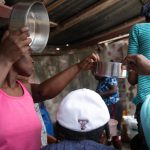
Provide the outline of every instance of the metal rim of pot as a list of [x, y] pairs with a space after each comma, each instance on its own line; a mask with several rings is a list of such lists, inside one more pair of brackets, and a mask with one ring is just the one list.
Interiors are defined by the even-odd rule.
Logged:
[[44, 49], [46, 47], [49, 36], [50, 29], [49, 18], [47, 11], [43, 3], [39, 2], [35, 1], [37, 2], [27, 3], [25, 3], [21, 2], [16, 4], [13, 8], [11, 14], [9, 23], [9, 27], [10, 31], [19, 30], [21, 27], [26, 26], [30, 29], [29, 30], [30, 38], [32, 39], [32, 43], [31, 41], [30, 46], [34, 53], [35, 52], [42, 52]]
[[101, 77], [113, 77], [122, 78], [126, 78], [127, 76], [127, 71], [124, 67], [123, 69], [122, 63], [116, 62], [104, 62], [100, 61], [102, 62], [97, 62], [95, 65], [94, 71], [94, 75]]

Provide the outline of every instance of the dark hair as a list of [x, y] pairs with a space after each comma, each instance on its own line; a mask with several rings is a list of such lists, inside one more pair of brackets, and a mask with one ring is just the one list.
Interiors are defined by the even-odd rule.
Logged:
[[95, 141], [99, 143], [104, 130], [104, 126], [98, 128], [88, 132], [79, 132], [71, 130], [61, 126], [58, 122], [56, 122], [55, 127], [55, 134], [58, 140], [64, 140], [62, 139], [73, 140], [91, 140]]
[[150, 1], [149, 1], [144, 5], [143, 5], [141, 9], [141, 14], [140, 12], [141, 16], [145, 16], [147, 22], [148, 21], [150, 20]]

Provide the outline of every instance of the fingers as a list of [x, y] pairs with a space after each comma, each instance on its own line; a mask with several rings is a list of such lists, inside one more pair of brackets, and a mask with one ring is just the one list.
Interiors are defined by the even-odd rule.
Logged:
[[[7, 57], [8, 61], [12, 62], [13, 63], [14, 63], [19, 59], [26, 53], [30, 51], [30, 49], [31, 49], [29, 45], [31, 42], [32, 41], [30, 37], [29, 39], [29, 35], [28, 28], [24, 27], [22, 28], [18, 31], [9, 31], [9, 32], [7, 31], [3, 37], [3, 40], [1, 44], [2, 45], [1, 54], [5, 57]], [[11, 56], [10, 54], [11, 52]]]
[[102, 60], [98, 54], [96, 53], [94, 53], [94, 55], [96, 59], [97, 62]]
[[137, 56], [135, 55], [129, 55], [127, 56], [126, 56], [123, 62], [123, 65], [130, 65], [131, 63], [135, 63], [136, 61], [135, 57]]
[[26, 38], [28, 39], [22, 40], [22, 46], [29, 46], [29, 45], [31, 42], [32, 41], [31, 38]]
[[24, 33], [22, 32], [28, 32], [29, 30], [29, 28], [25, 26], [26, 27], [22, 27], [20, 30], [20, 32]]
[[1, 41], [3, 42], [9, 35], [9, 31], [7, 30], [4, 34]]
[[24, 32], [26, 33], [22, 33], [20, 36], [21, 40], [26, 40], [29, 36], [28, 32]]
[[90, 60], [91, 58], [93, 62], [97, 62], [100, 61], [100, 58], [98, 54], [96, 53], [92, 53], [91, 57], [90, 55]]
[[136, 58], [137, 60], [137, 55], [128, 55], [124, 60], [122, 64], [122, 66], [126, 65], [127, 66], [127, 70], [135, 70], [137, 66], [137, 62]]
[[123, 61], [122, 64], [123, 65], [127, 65], [128, 60], [128, 56], [126, 56]]
[[23, 47], [22, 50], [24, 54], [28, 52], [30, 50], [30, 46], [25, 46], [27, 47]]
[[92, 63], [100, 61], [100, 58], [98, 54], [94, 53], [93, 53], [86, 58], [85, 59], [89, 64]]
[[[21, 34], [20, 36], [17, 36], [15, 40], [12, 40], [13, 43], [15, 44], [17, 49], [20, 49], [20, 50], [24, 48], [26, 49], [26, 47], [29, 47], [29, 45], [31, 42], [32, 41], [30, 38], [28, 38], [24, 34]], [[13, 38], [13, 37], [10, 37]], [[29, 48], [28, 49], [29, 49]]]
[[21, 36], [19, 37], [23, 40], [29, 37], [30, 36], [28, 27], [24, 27], [20, 29]]
[[29, 32], [29, 28], [25, 26], [26, 27], [23, 27], [18, 30], [9, 30], [13, 33], [18, 33], [16, 34], [27, 32]]
[[79, 68], [84, 70], [88, 70], [93, 68], [92, 67], [94, 66], [94, 63], [99, 61], [100, 59], [101, 58], [97, 55], [99, 54], [93, 53], [84, 59], [79, 63], [78, 64]]
[[10, 37], [12, 41], [14, 41], [15, 44], [18, 45], [18, 48], [23, 48], [25, 46], [29, 46], [29, 45], [31, 42], [32, 41], [30, 37], [29, 39], [29, 35], [28, 28], [26, 27], [21, 28], [19, 31], [12, 31]]
[[26, 46], [29, 45], [32, 41], [30, 37], [29, 39], [30, 34], [29, 36], [29, 29], [26, 27], [24, 27], [20, 29], [20, 36], [19, 37], [22, 43], [22, 46]]

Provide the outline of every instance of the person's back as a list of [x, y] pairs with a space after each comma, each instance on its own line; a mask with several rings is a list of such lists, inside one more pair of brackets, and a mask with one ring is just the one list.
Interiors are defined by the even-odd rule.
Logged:
[[64, 99], [63, 99], [59, 107], [57, 114], [57, 121], [55, 126], [55, 130], [56, 136], [57, 138], [60, 142], [53, 144], [47, 146], [42, 149], [45, 150], [82, 150], [114, 150], [114, 148], [110, 147], [100, 144], [100, 140], [103, 132], [105, 124], [109, 121], [110, 117], [108, 109], [106, 105], [99, 94], [98, 94], [94, 91], [87, 89], [81, 89], [70, 92]]
[[80, 149], [85, 150], [114, 150], [114, 148], [110, 147], [104, 145], [91, 140], [73, 141], [75, 140], [64, 140], [56, 144], [52, 144], [48, 146], [50, 147], [48, 147], [43, 150], [63, 150], [61, 149], [66, 150], [82, 150]]

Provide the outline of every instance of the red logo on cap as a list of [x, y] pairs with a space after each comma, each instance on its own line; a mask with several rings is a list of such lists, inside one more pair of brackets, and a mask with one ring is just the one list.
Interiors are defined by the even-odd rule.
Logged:
[[86, 125], [89, 121], [86, 119], [79, 119], [78, 121], [80, 125], [81, 130], [85, 130], [86, 129]]

